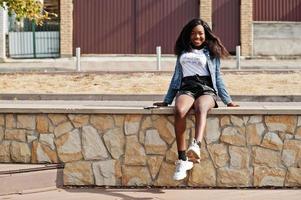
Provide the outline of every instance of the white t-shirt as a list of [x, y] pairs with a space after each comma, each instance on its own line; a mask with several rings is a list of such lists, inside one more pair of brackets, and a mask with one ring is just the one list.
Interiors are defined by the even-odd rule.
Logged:
[[198, 49], [194, 49], [190, 52], [189, 52], [182, 54], [180, 58], [180, 62], [182, 66], [183, 70], [183, 77], [196, 75], [197, 74], [201, 76], [210, 76], [206, 66], [207, 62], [207, 60], [206, 56], [203, 51], [203, 49], [197, 50]]

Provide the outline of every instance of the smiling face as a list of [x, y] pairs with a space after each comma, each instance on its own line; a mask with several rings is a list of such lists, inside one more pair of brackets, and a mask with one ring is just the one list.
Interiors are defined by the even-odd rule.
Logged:
[[204, 29], [202, 25], [199, 25], [195, 26], [192, 30], [192, 31], [190, 35], [190, 39], [192, 43], [195, 47], [200, 47], [205, 41], [205, 33]]

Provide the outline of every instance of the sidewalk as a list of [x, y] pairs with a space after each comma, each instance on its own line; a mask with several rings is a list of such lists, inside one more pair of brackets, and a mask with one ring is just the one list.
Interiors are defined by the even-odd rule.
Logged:
[[[125, 56], [107, 55], [109, 56], [87, 57], [88, 56], [81, 57], [81, 71], [157, 71], [157, 62], [155, 56]], [[76, 61], [75, 56], [71, 58], [43, 59], [6, 59], [5, 63], [0, 63], [0, 72], [44, 71], [76, 71]], [[242, 58], [240, 62], [242, 70], [261, 69], [292, 69], [301, 70], [301, 58], [291, 59], [250, 59]], [[175, 66], [176, 58], [170, 55], [161, 57], [161, 71], [173, 71]], [[230, 69], [234, 70], [237, 69], [235, 57], [231, 57], [230, 59], [221, 61], [222, 69]]]
[[73, 189], [56, 189], [48, 191], [44, 191], [20, 194], [0, 196], [0, 199], [13, 200], [39, 200], [43, 199], [52, 200], [90, 200], [94, 199], [105, 200], [176, 200], [180, 199], [199, 200], [274, 200], [299, 200], [301, 195], [301, 190], [285, 189], [264, 189], [260, 190], [250, 189], [246, 190], [238, 189], [162, 189], [158, 188], [150, 189], [115, 189], [93, 188], [77, 188]]

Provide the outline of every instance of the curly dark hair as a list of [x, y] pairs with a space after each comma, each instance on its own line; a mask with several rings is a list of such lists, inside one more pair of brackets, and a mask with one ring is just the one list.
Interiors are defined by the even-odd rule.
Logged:
[[190, 52], [193, 48], [190, 38], [191, 33], [194, 27], [198, 26], [199, 25], [203, 26], [205, 33], [205, 41], [202, 45], [208, 47], [210, 52], [210, 56], [216, 58], [214, 57], [223, 58], [229, 56], [229, 53], [223, 45], [218, 37], [214, 34], [209, 26], [204, 20], [197, 18], [193, 19], [186, 24], [182, 30], [176, 42], [174, 49], [174, 53], [179, 57], [183, 52], [183, 51]]

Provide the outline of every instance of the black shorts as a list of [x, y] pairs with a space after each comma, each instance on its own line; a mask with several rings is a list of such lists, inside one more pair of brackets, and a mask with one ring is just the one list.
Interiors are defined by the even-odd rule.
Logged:
[[216, 92], [213, 88], [213, 86], [212, 81], [210, 76], [203, 76], [195, 75], [193, 76], [189, 76], [185, 77], [182, 79], [182, 83], [177, 95], [179, 96], [180, 95], [185, 94], [191, 96], [196, 100], [198, 98], [203, 95], [208, 95], [212, 96], [215, 102], [215, 108], [217, 108], [218, 107], [217, 102], [217, 96]]

